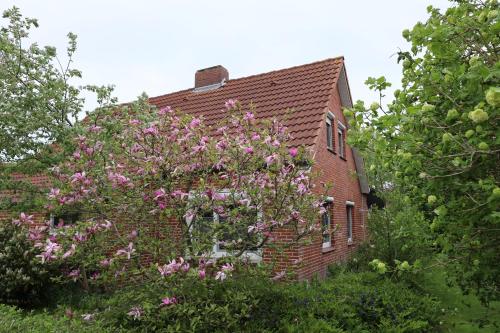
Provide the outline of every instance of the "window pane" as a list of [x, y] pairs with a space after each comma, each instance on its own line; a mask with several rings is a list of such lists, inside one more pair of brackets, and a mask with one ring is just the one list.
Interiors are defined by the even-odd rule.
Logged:
[[322, 215], [322, 223], [323, 239], [323, 243], [327, 243], [330, 242], [331, 238], [330, 231], [330, 215], [328, 211]]
[[327, 145], [330, 149], [331, 148], [333, 147], [332, 142], [333, 133], [332, 132], [332, 124], [327, 122]]
[[246, 207], [242, 207], [236, 208], [232, 207], [227, 209], [229, 215], [219, 215], [218, 220], [221, 231], [221, 234], [218, 239], [218, 250], [238, 250], [242, 249], [249, 250], [257, 250], [257, 245], [260, 240], [258, 235], [254, 233], [250, 234], [248, 232], [248, 227], [255, 224], [258, 219], [258, 213], [256, 209], [250, 209]]
[[347, 233], [348, 238], [352, 238], [352, 217], [352, 206], [347, 206]]

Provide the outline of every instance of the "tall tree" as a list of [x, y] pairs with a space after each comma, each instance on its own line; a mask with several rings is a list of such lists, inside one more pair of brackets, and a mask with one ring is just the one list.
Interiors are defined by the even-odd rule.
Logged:
[[[31, 182], [12, 178], [13, 174], [33, 175], [43, 172], [50, 166], [55, 164], [65, 150], [66, 139], [81, 115], [84, 101], [80, 94], [83, 88], [101, 92], [105, 91], [95, 87], [78, 88], [72, 85], [73, 80], [81, 77], [81, 72], [73, 67], [73, 60], [76, 50], [76, 35], [68, 33], [67, 62], [63, 63], [58, 56], [55, 48], [50, 46], [41, 47], [36, 43], [30, 43], [30, 31], [38, 26], [37, 20], [23, 17], [18, 8], [14, 7], [2, 13], [6, 24], [0, 28], [0, 193], [7, 190], [16, 192], [16, 201], [32, 204], [37, 204], [36, 197], [39, 191]], [[4, 199], [3, 205], [12, 209], [12, 202]]]
[[[500, 167], [500, 136], [498, 122], [500, 115], [500, 65], [499, 60], [500, 28], [498, 0], [485, 1], [458, 1], [444, 13], [433, 7], [427, 7], [430, 16], [425, 23], [418, 22], [411, 30], [402, 31], [404, 38], [411, 43], [411, 50], [399, 53], [398, 62], [402, 63], [403, 76], [402, 89], [395, 91], [395, 99], [384, 108], [377, 102], [367, 108], [361, 101], [346, 112], [357, 132], [351, 134], [352, 144], [362, 148], [372, 161], [371, 173], [382, 175], [394, 175], [389, 179], [378, 179], [381, 191], [390, 183], [402, 189], [426, 211], [434, 235], [436, 248], [447, 256], [449, 265], [454, 268], [458, 282], [465, 291], [476, 290], [485, 301], [499, 298], [500, 276]], [[366, 83], [383, 97], [384, 91], [390, 84], [382, 77], [368, 79]]]

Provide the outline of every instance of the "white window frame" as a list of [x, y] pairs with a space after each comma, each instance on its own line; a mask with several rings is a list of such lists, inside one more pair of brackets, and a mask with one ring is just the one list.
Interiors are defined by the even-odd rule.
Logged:
[[333, 113], [329, 112], [327, 114], [326, 121], [327, 141], [327, 148], [334, 151], [335, 149], [335, 140], [334, 133], [335, 135], [334, 126], [334, 121], [335, 117]]
[[354, 211], [355, 203], [351, 201], [346, 201], [346, 220], [347, 238], [348, 244], [352, 244], [353, 242], [353, 231], [354, 215], [353, 217]]
[[346, 158], [345, 136], [346, 132], [346, 128], [339, 120], [338, 122], [338, 131], [337, 129], [338, 136], [338, 140], [339, 148], [338, 152], [340, 157], [345, 158]]
[[[241, 257], [246, 259], [252, 263], [258, 263], [262, 261], [262, 249], [258, 249], [254, 251], [245, 251]], [[231, 253], [224, 249], [219, 249], [219, 241], [216, 239], [213, 240], [214, 243], [212, 249], [211, 258], [216, 259], [225, 257], [231, 255]], [[225, 189], [218, 192], [216, 192], [220, 195], [225, 196], [229, 196], [231, 193], [231, 191]], [[219, 215], [213, 210], [213, 223], [219, 223]], [[193, 216], [189, 218], [186, 218], [186, 222], [188, 225], [191, 224]], [[262, 218], [262, 212], [258, 210], [257, 217], [258, 220]], [[191, 233], [194, 225], [190, 225], [189, 231], [191, 235]], [[193, 196], [193, 193], [190, 193], [188, 199], [191, 200]]]

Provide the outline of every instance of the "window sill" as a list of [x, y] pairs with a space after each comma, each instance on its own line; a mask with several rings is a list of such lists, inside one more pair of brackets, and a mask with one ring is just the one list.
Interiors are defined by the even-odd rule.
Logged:
[[329, 253], [334, 251], [336, 249], [332, 246], [324, 248], [322, 248], [322, 254], [324, 254]]
[[336, 155], [337, 154], [335, 150], [332, 148], [327, 147], [327, 150], [332, 153]]
[[347, 161], [346, 157], [344, 156], [339, 155], [339, 156], [342, 160]]

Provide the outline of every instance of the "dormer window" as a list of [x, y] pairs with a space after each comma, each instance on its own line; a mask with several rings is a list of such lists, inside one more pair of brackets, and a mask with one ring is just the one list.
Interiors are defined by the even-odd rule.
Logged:
[[337, 133], [338, 135], [339, 151], [339, 155], [340, 157], [345, 159], [346, 157], [345, 137], [346, 127], [340, 122], [338, 122], [338, 129]]
[[335, 146], [334, 125], [334, 115], [330, 112], [328, 112], [326, 120], [326, 130], [327, 148], [333, 152], [335, 152]]

